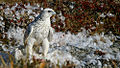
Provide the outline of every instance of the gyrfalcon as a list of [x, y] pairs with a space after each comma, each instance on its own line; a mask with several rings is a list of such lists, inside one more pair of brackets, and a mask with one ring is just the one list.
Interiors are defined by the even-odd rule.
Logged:
[[34, 51], [33, 46], [35, 46], [36, 45], [40, 47], [41, 43], [42, 44], [43, 52], [43, 56], [46, 57], [49, 47], [49, 42], [51, 41], [53, 34], [53, 27], [52, 29], [51, 24], [50, 17], [56, 14], [54, 10], [49, 8], [45, 8], [45, 9], [41, 11], [40, 15], [37, 16], [34, 21], [29, 24], [24, 35], [24, 44], [26, 48], [25, 49], [26, 53], [28, 53], [30, 57], [33, 56], [33, 49]]

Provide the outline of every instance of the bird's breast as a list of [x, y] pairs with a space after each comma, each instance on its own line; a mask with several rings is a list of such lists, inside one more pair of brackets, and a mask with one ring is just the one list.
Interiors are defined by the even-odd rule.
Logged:
[[49, 29], [51, 27], [47, 26], [39, 26], [41, 27], [37, 27], [34, 31], [34, 37], [38, 40], [43, 40], [43, 39], [48, 37]]

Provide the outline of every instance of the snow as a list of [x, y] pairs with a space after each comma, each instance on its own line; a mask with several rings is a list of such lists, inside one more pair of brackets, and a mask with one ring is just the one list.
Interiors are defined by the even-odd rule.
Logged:
[[103, 13], [99, 16], [105, 18], [106, 16], [110, 17], [114, 17], [115, 15], [109, 12], [106, 14]]
[[3, 20], [3, 17], [0, 16], [0, 20]]
[[14, 27], [12, 27], [8, 30], [7, 35], [8, 35], [8, 39], [10, 39], [11, 41], [12, 38], [15, 39], [17, 44], [22, 45], [23, 45], [23, 41], [24, 33], [24, 29], [22, 29], [19, 27], [18, 26], [16, 30]]
[[[70, 50], [71, 52], [71, 48], [69, 47], [73, 46], [79, 48], [85, 49], [86, 51], [86, 47], [88, 49], [90, 48], [88, 47], [93, 48], [93, 51], [98, 50], [105, 52], [108, 52], [108, 53], [103, 56], [103, 58], [109, 61], [109, 59], [116, 59], [120, 60], [120, 54], [118, 53], [117, 52], [116, 57], [113, 55], [109, 53], [110, 52], [109, 47], [114, 43], [111, 40], [115, 38], [114, 36], [112, 35], [108, 36], [103, 33], [99, 34], [96, 33], [96, 34], [92, 36], [88, 36], [89, 34], [83, 27], [83, 31], [78, 33], [77, 35], [72, 34], [69, 32], [66, 34], [62, 32], [55, 32], [53, 36], [53, 40], [50, 43], [50, 47], [49, 52], [46, 59], [47, 59], [56, 64], [59, 63], [61, 65], [65, 63], [67, 61], [73, 62], [74, 63], [78, 65], [84, 66], [86, 64], [91, 64], [91, 62], [94, 66], [97, 62], [98, 66], [101, 66], [101, 62], [98, 60], [102, 58], [101, 56], [96, 56], [93, 52], [89, 54], [86, 54], [86, 57], [82, 58], [84, 59], [80, 61], [81, 60], [76, 59], [76, 57], [71, 55]], [[20, 60], [21, 56], [23, 57], [22, 52], [21, 50], [17, 49], [20, 45], [24, 45], [23, 42], [24, 33], [25, 29], [22, 29], [18, 27], [17, 28], [11, 27], [8, 31], [8, 33], [7, 31], [8, 37], [9, 39], [14, 38], [16, 40], [17, 46], [16, 48], [14, 48], [12, 46], [11, 49], [13, 48], [13, 52], [14, 51], [15, 51], [15, 55], [16, 59]], [[4, 45], [3, 47], [4, 51], [9, 51], [9, 49], [7, 49]], [[40, 58], [40, 56], [38, 55], [34, 55], [38, 58]], [[114, 37], [111, 37], [109, 36], [113, 36]], [[103, 38], [103, 40], [100, 39]], [[96, 43], [95, 41], [96, 39]], [[55, 48], [56, 47], [58, 48]]]
[[30, 19], [34, 20], [34, 17], [33, 16], [29, 16], [29, 20]]
[[32, 7], [29, 2], [27, 5], [23, 5], [28, 9], [31, 9]]
[[11, 10], [15, 10], [15, 9], [18, 5], [16, 2], [14, 6], [12, 6]]
[[2, 47], [3, 51], [9, 51], [3, 44]]
[[0, 21], [0, 25], [3, 29], [5, 24], [5, 23]]
[[24, 54], [20, 51], [22, 50], [19, 50], [17, 47], [15, 50], [15, 58], [18, 60], [22, 59], [23, 55]]
[[[67, 53], [57, 50], [53, 51], [53, 52], [48, 54], [47, 57], [48, 60], [52, 61], [52, 63], [60, 63], [58, 64], [63, 65], [66, 61], [70, 61], [74, 62], [77, 66], [79, 63], [79, 61], [75, 59], [75, 58], [70, 55], [72, 54]], [[56, 60], [55, 61], [55, 59], [56, 59]]]
[[[106, 49], [104, 48], [110, 47], [113, 43], [111, 40], [114, 38], [110, 38], [104, 35], [104, 33], [103, 33], [99, 35], [100, 34], [94, 34], [96, 35], [87, 37], [86, 31], [84, 28], [83, 32], [79, 32], [77, 35], [71, 34], [69, 31], [67, 34], [60, 32], [61, 33], [56, 33], [53, 35], [54, 39], [53, 37], [53, 42], [50, 43], [60, 43], [57, 45], [62, 46], [68, 44], [73, 45], [74, 47], [74, 45], [80, 48], [86, 47], [101, 48]], [[94, 42], [95, 40], [98, 41], [100, 42]], [[104, 40], [101, 40], [102, 39]]]
[[62, 14], [62, 12], [60, 12], [58, 16], [60, 20], [61, 19], [63, 22], [65, 19], [65, 18]]
[[[84, 29], [85, 28], [81, 28], [82, 30], [83, 31], [75, 35], [76, 34], [72, 34], [69, 32], [66, 33], [62, 32], [55, 32], [53, 36], [53, 40], [50, 43], [50, 48], [46, 59], [50, 60], [53, 63], [58, 64], [59, 62], [59, 65], [65, 64], [66, 61], [70, 61], [72, 64], [72, 62], [80, 67], [84, 66], [88, 64], [91, 64], [96, 65], [96, 64], [100, 67], [102, 66], [102, 62], [101, 63], [100, 59], [104, 59], [108, 61], [111, 59], [115, 59], [120, 61], [120, 51], [116, 49], [111, 49], [110, 47], [114, 44], [112, 40], [116, 40], [116, 37], [119, 38], [120, 38], [119, 36], [118, 36], [115, 37], [110, 31], [109, 35], [105, 35], [103, 31], [101, 34], [96, 33], [93, 35], [89, 35], [89, 31]], [[0, 47], [2, 47], [3, 51], [10, 51], [11, 53], [14, 52], [15, 58], [19, 60], [20, 59], [25, 55], [23, 55], [24, 49], [25, 48], [18, 49], [22, 46], [24, 46], [23, 40], [24, 34], [25, 29], [19, 27], [15, 28], [16, 27], [10, 27], [10, 28], [7, 33], [9, 41], [10, 40], [15, 40], [15, 42], [16, 46], [4, 45], [3, 45], [0, 40]], [[39, 4], [36, 4], [36, 6], [31, 6], [29, 2], [27, 5], [24, 5], [26, 9], [22, 8], [22, 10], [16, 12], [15, 9], [18, 5], [17, 2], [10, 10], [9, 6], [3, 10], [6, 15], [9, 14], [11, 14], [13, 15], [13, 17], [17, 16], [16, 19], [15, 18], [12, 20], [16, 20], [21, 18], [20, 17], [21, 13], [23, 16], [27, 10], [29, 17], [29, 19], [35, 19], [33, 18], [39, 15], [39, 12], [33, 12], [34, 9], [44, 10], [43, 9]], [[111, 17], [112, 17], [115, 15], [110, 12], [106, 14], [103, 13], [99, 16], [105, 18], [106, 16]], [[102, 52], [105, 52], [105, 55], [100, 56], [93, 53], [97, 50], [98, 50]], [[60, 18], [63, 23], [65, 21], [65, 17], [61, 14], [63, 13], [61, 11], [59, 15], [58, 13], [59, 20]], [[5, 25], [4, 22], [0, 21], [0, 27], [1, 25], [3, 29]], [[72, 10], [74, 8], [74, 4], [70, 4], [69, 6]], [[37, 54], [35, 54], [36, 58], [41, 58], [41, 56]], [[104, 24], [104, 22], [101, 22], [99, 23], [95, 21], [97, 25], [102, 24]], [[11, 9], [12, 10], [15, 11], [15, 12], [15, 16], [13, 13], [11, 13]], [[0, 20], [3, 20], [3, 18], [4, 17], [0, 16]], [[51, 20], [54, 22], [57, 20], [55, 19]], [[113, 51], [114, 50], [118, 53], [113, 53]], [[103, 66], [107, 66], [109, 65], [105, 64]], [[97, 28], [95, 27], [91, 28], [93, 29]], [[34, 15], [29, 15], [31, 14], [33, 14]]]
[[114, 17], [114, 14], [113, 14], [109, 12], [108, 14], [107, 12], [107, 16], [110, 17]]
[[29, 15], [33, 12], [32, 11], [30, 8], [29, 10], [26, 11], [28, 11], [28, 15]]
[[115, 59], [115, 57], [114, 56], [110, 54], [106, 54], [105, 56], [104, 54], [104, 60], [105, 58], [108, 62], [109, 60], [110, 59]]
[[103, 13], [99, 16], [105, 18], [107, 16]]
[[25, 9], [22, 9], [21, 14], [24, 15], [25, 13]]
[[98, 59], [98, 65], [101, 66], [102, 66], [102, 64]]
[[116, 59], [120, 61], [120, 52], [118, 52], [116, 56]]
[[104, 24], [104, 22], [99, 22], [102, 24]]
[[71, 2], [71, 4], [69, 6], [72, 10], [74, 7], [75, 2]]

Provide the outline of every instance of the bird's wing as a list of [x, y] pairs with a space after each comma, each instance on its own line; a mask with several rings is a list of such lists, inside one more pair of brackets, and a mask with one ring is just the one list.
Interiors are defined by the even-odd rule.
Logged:
[[33, 31], [33, 25], [30, 24], [27, 28], [25, 33], [24, 36], [24, 44], [26, 45], [28, 39], [31, 35]]
[[54, 31], [52, 27], [50, 27], [48, 36], [48, 40], [49, 42], [52, 41], [53, 37], [53, 33]]

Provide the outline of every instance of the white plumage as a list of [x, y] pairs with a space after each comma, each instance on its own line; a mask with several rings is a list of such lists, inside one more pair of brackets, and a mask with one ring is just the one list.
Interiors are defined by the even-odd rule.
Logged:
[[55, 11], [49, 8], [47, 8], [42, 11], [41, 12], [39, 16], [35, 18], [35, 20], [31, 23], [29, 25], [27, 29], [26, 30], [24, 37], [24, 42], [26, 46], [26, 49], [25, 49], [27, 53], [28, 53], [31, 58], [33, 54], [33, 46], [37, 45], [37, 46], [41, 47], [40, 46], [42, 43], [43, 53], [44, 57], [46, 57], [49, 47], [49, 42], [51, 41], [53, 33], [53, 29], [52, 29], [50, 21], [50, 17], [55, 14], [57, 13], [53, 12]]

